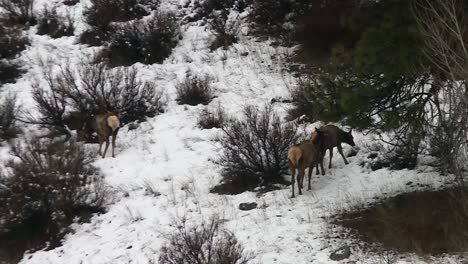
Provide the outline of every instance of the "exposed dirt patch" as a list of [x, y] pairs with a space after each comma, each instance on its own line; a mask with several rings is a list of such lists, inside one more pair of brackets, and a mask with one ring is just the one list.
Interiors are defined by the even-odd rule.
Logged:
[[431, 254], [435, 255], [444, 253], [463, 252], [468, 248], [468, 192], [457, 189], [447, 189], [436, 191], [422, 191], [402, 194], [379, 202], [357, 212], [350, 212], [340, 215], [336, 218], [335, 223], [351, 229], [350, 233], [367, 242], [381, 245], [385, 248], [405, 252], [414, 252], [420, 254]]

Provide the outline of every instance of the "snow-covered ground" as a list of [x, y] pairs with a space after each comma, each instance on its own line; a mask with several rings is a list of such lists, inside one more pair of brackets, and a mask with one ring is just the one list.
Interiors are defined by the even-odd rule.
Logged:
[[[256, 263], [330, 263], [329, 254], [347, 241], [328, 239], [330, 228], [326, 219], [338, 210], [359, 203], [366, 203], [383, 193], [390, 195], [406, 190], [408, 181], [437, 187], [442, 184], [439, 176], [429, 168], [422, 166], [417, 170], [392, 171], [385, 169], [374, 171], [359, 165], [368, 155], [368, 150], [376, 139], [354, 131], [358, 155], [350, 158], [347, 166], [336, 152], [333, 167], [325, 176], [313, 176], [312, 190], [291, 200], [290, 188], [259, 194], [251, 192], [230, 196], [209, 193], [209, 189], [219, 183], [221, 167], [214, 162], [220, 155], [221, 148], [213, 139], [222, 132], [218, 129], [202, 130], [196, 126], [199, 113], [204, 109], [221, 105], [231, 116], [238, 116], [243, 106], [267, 104], [273, 98], [288, 98], [290, 88], [295, 86], [295, 79], [281, 67], [293, 49], [270, 46], [268, 42], [259, 42], [247, 35], [242, 35], [240, 42], [226, 50], [210, 51], [208, 47], [213, 34], [204, 26], [192, 23], [182, 27], [183, 37], [171, 56], [159, 65], [137, 65], [141, 79], [156, 82], [165, 92], [168, 104], [164, 113], [141, 124], [138, 129], [129, 131], [125, 126], [119, 133], [115, 158], [98, 159], [95, 163], [104, 172], [106, 181], [115, 197], [105, 214], [94, 216], [90, 223], [73, 225], [74, 232], [66, 236], [62, 246], [52, 250], [26, 254], [20, 263], [92, 263], [157, 263], [160, 248], [167, 242], [166, 236], [175, 230], [171, 224], [184, 216], [194, 225], [217, 214], [224, 220], [225, 227], [234, 233], [247, 250], [254, 252]], [[92, 55], [96, 49], [77, 44], [76, 37], [65, 37], [57, 40], [36, 35], [34, 26], [28, 32], [33, 45], [22, 53], [21, 59], [25, 61], [28, 71], [17, 83], [5, 85], [2, 92], [16, 91], [25, 110], [32, 109], [34, 104], [30, 95], [30, 86], [35, 79], [41, 81], [41, 61], [48, 61], [50, 65], [74, 65]], [[178, 105], [175, 101], [175, 86], [189, 72], [213, 76], [212, 86], [217, 96], [208, 106], [194, 106]], [[60, 12], [71, 10], [77, 22], [77, 35], [85, 28], [81, 13], [85, 0], [73, 7], [61, 6]], [[359, 263], [374, 263], [378, 256], [365, 255], [351, 244], [353, 253], [347, 261]], [[257, 202], [260, 208], [249, 211], [240, 211], [237, 206], [243, 202]], [[177, 10], [184, 2], [165, 0], [162, 7]], [[415, 256], [405, 256], [399, 263], [412, 263], [425, 261]], [[276, 102], [275, 108], [284, 115], [289, 105]], [[149, 183], [162, 195], [155, 196], [145, 191]], [[54, 4], [62, 1], [39, 0], [36, 6], [38, 10], [42, 4]], [[0, 149], [0, 158], [7, 158], [6, 149]], [[96, 152], [98, 146], [87, 146]], [[309, 124], [307, 132], [315, 125]], [[345, 145], [345, 152], [351, 147]]]

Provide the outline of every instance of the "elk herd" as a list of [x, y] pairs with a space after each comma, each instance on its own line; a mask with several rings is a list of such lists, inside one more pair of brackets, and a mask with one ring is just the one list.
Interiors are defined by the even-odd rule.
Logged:
[[336, 146], [346, 165], [348, 162], [343, 153], [341, 143], [346, 143], [352, 146], [355, 146], [354, 140], [352, 134], [352, 130], [346, 132], [333, 125], [327, 125], [317, 129], [312, 133], [311, 139], [306, 140], [289, 148], [287, 155], [291, 174], [292, 196], [293, 198], [295, 195], [295, 182], [296, 170], [298, 171], [297, 178], [298, 194], [302, 195], [303, 182], [306, 168], [308, 168], [308, 189], [311, 190], [311, 177], [314, 166], [316, 168], [316, 174], [319, 174], [319, 165], [320, 165], [322, 176], [325, 172], [323, 165], [323, 159], [326, 153], [326, 150], [329, 150], [329, 168], [333, 167], [332, 166], [333, 148]]
[[[346, 157], [344, 156], [341, 144], [346, 143], [352, 146], [356, 146], [352, 135], [352, 130], [346, 132], [334, 125], [327, 125], [316, 129], [312, 134], [311, 138], [289, 148], [287, 156], [291, 175], [292, 197], [295, 197], [295, 185], [297, 180], [298, 192], [300, 196], [302, 194], [303, 182], [305, 174], [305, 170], [308, 169], [308, 190], [311, 190], [311, 177], [314, 166], [316, 169], [316, 174], [320, 174], [325, 175], [325, 171], [323, 165], [323, 160], [327, 150], [329, 150], [329, 164], [328, 168], [332, 167], [333, 148], [337, 147], [339, 153], [342, 157], [345, 163], [348, 164]], [[110, 143], [109, 139], [112, 135], [112, 157], [116, 157], [114, 152], [117, 134], [120, 127], [120, 121], [118, 115], [114, 113], [106, 113], [96, 115], [84, 121], [78, 132], [78, 141], [86, 141], [91, 133], [96, 132], [99, 144], [99, 153], [104, 159]], [[102, 146], [105, 141], [104, 153], [102, 151]], [[298, 172], [296, 178], [296, 169]]]

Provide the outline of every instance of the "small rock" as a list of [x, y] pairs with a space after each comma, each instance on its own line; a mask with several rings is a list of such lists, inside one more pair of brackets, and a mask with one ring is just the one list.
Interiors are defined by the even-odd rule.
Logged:
[[353, 157], [357, 155], [358, 151], [354, 149], [352, 149], [348, 151], [347, 156], [348, 157]]
[[407, 185], [412, 185], [413, 183], [414, 182], [410, 181], [405, 184]]
[[131, 249], [132, 247], [132, 245], [130, 245], [125, 249]]
[[246, 56], [250, 53], [248, 52], [243, 52], [239, 54], [242, 56]]
[[347, 258], [351, 255], [351, 250], [349, 246], [343, 246], [338, 249], [330, 255], [330, 259], [335, 261], [339, 261], [343, 260]]
[[370, 159], [374, 159], [378, 157], [378, 154], [376, 153], [372, 153], [368, 155], [369, 160]]
[[251, 203], [243, 203], [239, 204], [239, 209], [245, 211], [251, 210], [257, 208], [257, 203], [253, 202]]

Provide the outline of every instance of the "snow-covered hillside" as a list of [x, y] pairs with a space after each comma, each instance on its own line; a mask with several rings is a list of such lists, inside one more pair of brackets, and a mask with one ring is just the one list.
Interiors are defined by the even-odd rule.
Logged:
[[[374, 171], [359, 164], [367, 158], [369, 150], [376, 140], [372, 136], [354, 132], [358, 155], [349, 158], [351, 164], [345, 165], [339, 154], [335, 154], [334, 168], [327, 171], [326, 176], [313, 176], [312, 190], [292, 199], [290, 188], [260, 194], [248, 192], [237, 195], [210, 194], [209, 190], [221, 181], [221, 167], [214, 162], [220, 155], [220, 146], [213, 139], [222, 132], [218, 129], [203, 130], [197, 127], [197, 119], [203, 110], [221, 105], [229, 115], [236, 117], [246, 105], [262, 106], [275, 98], [289, 98], [291, 88], [297, 84], [295, 78], [283, 69], [286, 59], [295, 51], [291, 48], [272, 47], [268, 41], [258, 41], [248, 34], [248, 28], [243, 29], [238, 43], [225, 50], [210, 51], [209, 44], [213, 34], [199, 21], [182, 25], [182, 38], [172, 55], [161, 64], [150, 65], [136, 64], [141, 79], [156, 82], [167, 96], [166, 112], [150, 119], [133, 131], [124, 126], [119, 133], [115, 158], [98, 159], [94, 164], [102, 170], [114, 198], [109, 205], [106, 213], [94, 216], [89, 223], [73, 225], [74, 232], [65, 237], [62, 246], [49, 251], [40, 251], [25, 254], [21, 262], [26, 264], [65, 263], [73, 264], [84, 263], [96, 264], [113, 263], [157, 263], [160, 249], [167, 241], [167, 235], [174, 231], [173, 222], [185, 216], [192, 226], [218, 214], [227, 229], [233, 232], [247, 250], [254, 252], [254, 263], [331, 263], [329, 254], [344, 244], [349, 244], [353, 251], [348, 263], [375, 263], [378, 256], [365, 255], [349, 241], [330, 238], [330, 228], [327, 218], [339, 210], [357, 203], [367, 203], [383, 193], [390, 195], [410, 189], [406, 183], [410, 181], [436, 187], [442, 184], [439, 175], [423, 165], [417, 170], [392, 171], [385, 169]], [[1, 93], [16, 92], [24, 110], [31, 110], [34, 106], [30, 93], [31, 82], [41, 79], [41, 60], [51, 65], [75, 65], [93, 55], [97, 48], [77, 44], [76, 36], [57, 39], [35, 35], [36, 28], [32, 27], [28, 32], [32, 45], [20, 55], [28, 71], [17, 83], [4, 85]], [[206, 74], [212, 77], [216, 98], [207, 106], [177, 105], [175, 85], [185, 77], [187, 72]], [[71, 7], [60, 5], [59, 12], [72, 11], [77, 22], [77, 36], [86, 28], [82, 18], [82, 11], [87, 0]], [[185, 13], [183, 0], [164, 0], [162, 7]], [[260, 208], [243, 212], [237, 208], [241, 202], [257, 202]], [[285, 117], [289, 104], [277, 102], [273, 107]], [[415, 256], [405, 256], [399, 263], [427, 262]], [[36, 9], [40, 10], [42, 5], [52, 5], [61, 1], [36, 0]], [[156, 196], [146, 191], [147, 185], [152, 185], [161, 195]], [[0, 152], [0, 158], [6, 160], [8, 151], [4, 147]], [[307, 124], [304, 129], [310, 131], [320, 124]], [[90, 149], [97, 153], [97, 145], [88, 145]], [[350, 146], [345, 145], [345, 152], [349, 151]]]

